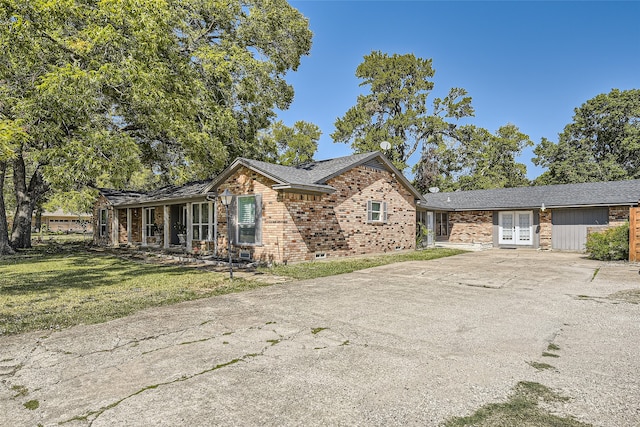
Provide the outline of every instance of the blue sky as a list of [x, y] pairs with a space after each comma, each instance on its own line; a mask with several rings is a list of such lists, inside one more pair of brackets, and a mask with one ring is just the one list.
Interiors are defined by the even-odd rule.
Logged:
[[[303, 59], [298, 71], [286, 76], [295, 91], [295, 100], [287, 111], [279, 112], [279, 118], [291, 127], [297, 119], [315, 123], [323, 132], [315, 158], [319, 160], [353, 153], [349, 144], [333, 143], [330, 137], [336, 120], [355, 104], [358, 94], [367, 92], [355, 75], [356, 68], [371, 51], [378, 50], [390, 55], [410, 53], [422, 58], [432, 58], [435, 70], [433, 98], [445, 96], [450, 87], [463, 87], [472, 96], [476, 115], [467, 122], [495, 131], [506, 123], [514, 123], [537, 144], [543, 136], [557, 142], [557, 136], [572, 119], [574, 109], [600, 93], [608, 93], [612, 88], [629, 89], [640, 88], [640, 2], [536, 1], [532, 2], [510, 1], [349, 1], [289, 0], [290, 4], [308, 18], [314, 35], [311, 54]], [[527, 165], [529, 179], [543, 172], [529, 161], [534, 155], [528, 149], [519, 160]], [[418, 159], [411, 158], [410, 166]]]

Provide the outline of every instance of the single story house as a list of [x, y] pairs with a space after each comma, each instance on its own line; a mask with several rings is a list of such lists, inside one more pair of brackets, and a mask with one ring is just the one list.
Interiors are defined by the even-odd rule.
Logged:
[[562, 250], [584, 251], [587, 233], [611, 226], [620, 225], [629, 220], [630, 208], [637, 207], [640, 199], [640, 179], [626, 181], [585, 183], [439, 193], [428, 193], [424, 195], [425, 201], [419, 201], [418, 205], [437, 242], [479, 244], [496, 247], [511, 248], [523, 247]]
[[[208, 181], [165, 187], [148, 193], [102, 189], [94, 208], [94, 242], [100, 245], [152, 245], [165, 248], [183, 244], [188, 251], [209, 253], [227, 257], [227, 238], [231, 240], [233, 257], [282, 263], [415, 248], [416, 218], [416, 205], [422, 196], [392, 163], [379, 152], [371, 152], [292, 166], [284, 166], [239, 157], [218, 176]], [[234, 196], [229, 209], [229, 225], [225, 207], [217, 196], [228, 189]]]

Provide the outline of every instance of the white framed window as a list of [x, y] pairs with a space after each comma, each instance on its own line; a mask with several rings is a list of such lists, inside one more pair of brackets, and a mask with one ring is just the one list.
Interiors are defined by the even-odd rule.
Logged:
[[234, 219], [235, 237], [237, 244], [244, 245], [261, 245], [261, 195], [242, 195], [235, 198], [235, 211]]
[[200, 203], [192, 203], [192, 227], [193, 235], [192, 239], [195, 240], [209, 241], [213, 240], [212, 234], [213, 232], [213, 222], [212, 217], [213, 211], [212, 206], [212, 202], [204, 202]]
[[367, 222], [374, 223], [385, 223], [387, 220], [387, 202], [369, 200], [367, 203]]
[[144, 211], [145, 228], [146, 236], [150, 237], [154, 236], [155, 228], [155, 208], [145, 208]]
[[99, 237], [103, 237], [107, 236], [108, 232], [108, 210], [106, 209], [100, 209], [99, 214]]
[[435, 233], [437, 237], [444, 237], [448, 236], [448, 212], [436, 212], [435, 221]]

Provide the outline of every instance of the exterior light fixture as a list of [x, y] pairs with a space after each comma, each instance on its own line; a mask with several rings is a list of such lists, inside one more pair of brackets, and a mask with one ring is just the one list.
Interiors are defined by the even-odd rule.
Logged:
[[224, 205], [226, 210], [227, 224], [227, 232], [228, 248], [229, 266], [230, 280], [233, 280], [232, 256], [231, 253], [231, 226], [229, 206], [231, 205], [234, 195], [226, 188], [223, 193], [219, 194], [220, 202]]
[[541, 208], [540, 207], [541, 212], [545, 212], [546, 208], [544, 203], [542, 203]]

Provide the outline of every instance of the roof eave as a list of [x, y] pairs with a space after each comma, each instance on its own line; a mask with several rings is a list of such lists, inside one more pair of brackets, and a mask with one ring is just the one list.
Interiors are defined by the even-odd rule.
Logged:
[[277, 184], [271, 187], [276, 190], [288, 190], [292, 192], [298, 192], [320, 194], [330, 194], [336, 191], [334, 187], [327, 185], [319, 185], [297, 184], [286, 183], [282, 184]]
[[145, 201], [129, 202], [117, 204], [112, 204], [114, 207], [119, 208], [146, 207], [150, 206], [165, 205], [171, 205], [184, 203], [196, 201], [200, 201], [202, 199], [206, 199], [207, 193], [203, 193], [201, 194], [195, 195], [187, 197], [175, 198], [165, 198]]
[[[541, 209], [541, 205], [530, 206], [504, 206], [498, 207], [494, 206], [462, 208], [458, 207], [435, 206], [422, 203], [420, 206], [427, 209], [434, 210], [457, 212], [480, 211], [496, 211], [519, 210], [530, 210]], [[637, 205], [639, 203], [627, 202], [615, 202], [617, 203], [584, 204], [560, 205], [545, 205], [545, 209], [564, 209], [577, 208], [600, 207], [623, 206], [627, 206], [632, 207]]]

